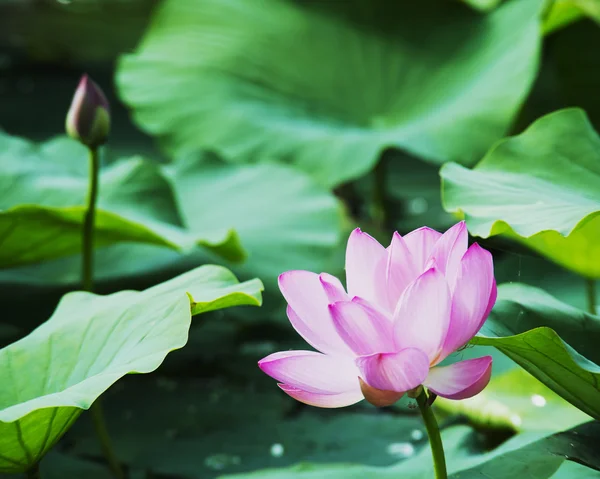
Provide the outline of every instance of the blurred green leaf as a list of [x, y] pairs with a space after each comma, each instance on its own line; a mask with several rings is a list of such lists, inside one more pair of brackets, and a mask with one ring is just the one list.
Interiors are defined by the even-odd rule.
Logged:
[[[461, 426], [445, 430], [442, 435], [448, 464], [449, 479], [463, 479], [481, 477], [488, 479], [512, 479], [517, 478], [546, 479], [551, 477], [565, 461], [566, 455], [570, 459], [597, 469], [600, 467], [594, 444], [600, 436], [600, 423], [592, 422], [563, 433], [547, 437], [539, 433], [526, 433], [518, 435], [490, 452], [482, 453], [474, 453], [471, 447], [471, 432], [468, 428]], [[422, 479], [434, 477], [430, 451], [425, 447], [420, 454], [398, 465], [385, 468], [380, 468], [358, 465], [332, 465], [300, 464], [288, 469], [263, 470], [248, 474], [222, 476], [222, 479], [244, 479], [248, 478], [277, 479], [393, 479], [400, 477], [407, 479]]]
[[292, 163], [330, 187], [362, 175], [373, 167], [382, 149], [398, 147], [436, 163], [452, 160], [471, 163], [504, 134], [529, 89], [538, 68], [540, 0], [511, 0], [484, 18], [459, 4], [423, 2], [295, 2], [288, 0], [272, 0], [260, 5], [242, 0], [166, 0], [157, 11], [150, 28], [135, 53], [122, 58], [116, 80], [124, 101], [133, 108], [134, 118], [144, 130], [163, 139], [167, 150], [175, 155], [205, 148], [220, 152], [230, 161], [261, 161], [274, 159]]
[[[71, 140], [59, 137], [38, 146], [19, 138], [0, 133], [0, 189], [3, 193], [0, 199], [0, 268], [12, 267], [79, 253], [81, 242], [81, 226], [86, 209], [85, 202], [88, 184], [86, 148]], [[111, 164], [101, 171], [98, 215], [96, 221], [96, 246], [104, 246], [118, 242], [140, 242], [169, 247], [173, 249], [191, 249], [195, 244], [203, 246], [231, 260], [241, 260], [245, 256], [234, 230], [223, 230], [217, 235], [190, 235], [181, 225], [173, 196], [168, 182], [161, 174], [157, 166], [137, 156]]]
[[600, 479], [600, 471], [594, 470], [573, 462], [565, 461], [561, 466], [557, 472], [552, 477], [552, 479]]
[[600, 354], [597, 344], [597, 339], [600, 335], [600, 318], [562, 303], [543, 291], [523, 284], [514, 283], [501, 285], [498, 290], [498, 300], [490, 316], [477, 336], [472, 340], [473, 344], [493, 346], [497, 348], [563, 398], [594, 418], [600, 418]]
[[387, 161], [385, 172], [385, 183], [388, 193], [388, 199], [391, 203], [388, 208], [395, 229], [401, 232], [408, 232], [425, 225], [440, 231], [446, 230], [456, 222], [452, 215], [443, 209], [440, 196], [440, 186], [439, 167], [400, 152], [395, 152], [394, 156]]
[[11, 49], [36, 61], [73, 64], [86, 64], [110, 61], [123, 52], [134, 48], [150, 18], [152, 8], [157, 4], [157, 0], [72, 0], [50, 1], [7, 1], [0, 2], [0, 44], [7, 44]]
[[435, 404], [436, 408], [447, 414], [458, 414], [468, 417], [471, 422], [477, 426], [484, 428], [503, 428], [512, 429], [516, 432], [529, 431], [538, 431], [559, 432], [590, 420], [589, 416], [574, 407], [524, 370], [520, 368], [515, 368], [499, 375], [494, 376], [487, 387], [479, 394], [471, 398], [459, 401], [446, 399], [441, 397], [437, 398]]
[[[367, 464], [385, 466], [414, 455], [426, 441], [421, 418], [415, 414], [390, 414], [370, 408], [347, 408], [336, 413], [303, 406], [283, 394], [272, 380], [261, 373], [253, 356], [245, 348], [230, 350], [227, 359], [222, 357], [213, 364], [204, 364], [202, 380], [178, 376], [158, 379], [130, 377], [118, 384], [123, 387], [103, 397], [103, 404], [120, 458], [132, 469], [149, 470], [158, 475], [203, 479], [211, 479], [224, 473], [248, 472], [259, 468], [289, 466], [300, 461], [331, 462], [359, 461]], [[72, 430], [73, 453], [85, 457], [100, 457], [101, 453], [92, 428], [81, 420]], [[230, 358], [240, 364], [247, 361], [248, 367], [237, 373], [214, 377], [214, 370], [222, 372]], [[135, 409], [129, 404], [140, 404]], [[193, 346], [189, 344], [182, 352]]]
[[168, 353], [186, 345], [192, 314], [239, 305], [260, 305], [262, 285], [258, 279], [240, 284], [232, 273], [222, 267], [209, 265], [198, 268], [172, 280], [142, 292], [124, 291], [106, 296], [80, 292], [69, 293], [61, 301], [53, 316], [28, 336], [0, 350], [0, 382], [4, 385], [0, 391], [0, 472], [22, 472], [38, 461], [60, 438], [84, 409], [88, 408], [111, 385], [127, 373], [151, 373], [161, 364]]
[[445, 164], [441, 170], [443, 203], [447, 211], [464, 215], [471, 234], [485, 238], [501, 234], [517, 240], [563, 266], [583, 275], [594, 278], [600, 277], [600, 242], [596, 241], [600, 234], [600, 138], [589, 122], [584, 112], [578, 109], [565, 109], [545, 116], [535, 122], [523, 133], [499, 142], [474, 169], [470, 170], [454, 163]]
[[[244, 244], [244, 249], [249, 255], [242, 265], [227, 263], [236, 273], [245, 277], [259, 276], [269, 285], [273, 285], [280, 273], [292, 269], [304, 269], [316, 271], [328, 271], [333, 254], [339, 243], [344, 216], [342, 207], [333, 194], [316, 184], [309, 176], [288, 166], [276, 164], [232, 165], [208, 155], [191, 155], [162, 170], [173, 190], [175, 207], [181, 216], [181, 223], [190, 236], [216, 238], [235, 230]], [[183, 255], [161, 248], [145, 245], [127, 245], [123, 244], [96, 250], [96, 277], [102, 280], [130, 279], [153, 273], [174, 274], [203, 263], [220, 261], [219, 257], [197, 249]], [[4, 281], [31, 284], [71, 284], [77, 282], [80, 274], [79, 257], [72, 257], [30, 267], [4, 271], [0, 276]], [[213, 252], [220, 253], [217, 247], [212, 247]]]
[[332, 194], [312, 181], [310, 177], [287, 166], [277, 164], [231, 165], [208, 155], [190, 155], [176, 162], [171, 171], [171, 177], [177, 202], [185, 225], [193, 233], [217, 237], [235, 228], [249, 253], [247, 262], [234, 269], [241, 274], [256, 275], [272, 283], [280, 273], [292, 269], [323, 270], [330, 260], [333, 250], [339, 243], [343, 217], [341, 206]]
[[600, 2], [597, 0], [548, 0], [549, 10], [544, 16], [543, 29], [544, 34], [549, 34], [574, 22], [586, 16], [600, 24]]
[[[586, 286], [588, 280], [547, 260], [528, 251], [517, 254], [513, 252], [495, 250], [494, 267], [496, 280], [498, 284], [515, 282], [527, 284], [542, 289], [560, 301], [580, 309], [588, 309], [589, 303], [588, 290]], [[596, 291], [596, 302], [600, 305], [600, 291]], [[480, 241], [485, 246], [488, 240]]]

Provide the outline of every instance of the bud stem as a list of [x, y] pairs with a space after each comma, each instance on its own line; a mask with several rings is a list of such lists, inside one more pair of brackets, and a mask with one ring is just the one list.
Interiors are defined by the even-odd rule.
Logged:
[[[82, 287], [84, 291], [92, 292], [94, 284], [94, 233], [97, 197], [99, 188], [99, 155], [98, 148], [89, 148], [89, 182], [87, 202], [87, 208], [84, 219], [82, 235]], [[95, 431], [101, 446], [102, 451], [113, 475], [118, 479], [124, 479], [125, 477], [116, 455], [113, 449], [100, 402], [97, 399], [90, 408], [90, 412]]]
[[447, 473], [444, 450], [438, 425], [428, 400], [428, 396], [424, 388], [416, 398], [416, 400], [420, 410], [427, 430], [433, 458], [435, 475], [435, 479], [447, 479]]
[[82, 286], [84, 291], [92, 292], [93, 288], [94, 235], [95, 218], [97, 197], [98, 193], [99, 161], [98, 148], [91, 148], [89, 151], [89, 182], [87, 204], [87, 208], [84, 219], [82, 243]]
[[124, 479], [125, 476], [115, 453], [113, 449], [111, 439], [107, 428], [103, 410], [99, 399], [97, 399], [90, 408], [90, 412], [95, 431], [100, 443], [103, 454], [114, 476], [119, 479]]

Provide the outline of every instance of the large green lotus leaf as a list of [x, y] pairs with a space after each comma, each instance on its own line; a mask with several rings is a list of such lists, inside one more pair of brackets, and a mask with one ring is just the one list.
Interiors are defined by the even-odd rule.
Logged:
[[343, 219], [341, 205], [331, 193], [317, 184], [307, 175], [288, 166], [273, 163], [252, 165], [232, 165], [209, 155], [188, 155], [175, 163], [169, 171], [178, 205], [186, 228], [194, 234], [217, 237], [234, 228], [248, 252], [247, 261], [235, 269], [242, 274], [256, 275], [271, 283], [279, 274], [290, 269], [322, 270], [327, 267], [335, 247], [339, 245]]
[[471, 341], [475, 344], [494, 346], [500, 350], [560, 396], [575, 406], [596, 419], [600, 419], [600, 351], [597, 346], [597, 339], [600, 335], [600, 318], [563, 303], [541, 290], [527, 285], [513, 283], [501, 285], [498, 290], [498, 300], [490, 316], [477, 336]]
[[[0, 269], [42, 261], [80, 252], [81, 226], [86, 209], [85, 202], [88, 182], [86, 149], [74, 141], [64, 138], [57, 138], [39, 146], [19, 138], [0, 133], [0, 259]], [[244, 254], [234, 231], [224, 231], [218, 236], [192, 236], [182, 227], [168, 181], [161, 174], [157, 166], [139, 157], [135, 157], [114, 163], [101, 170], [96, 231], [97, 247], [122, 242], [140, 242], [186, 250], [198, 244], [232, 260], [242, 259]]]
[[464, 215], [470, 232], [475, 236], [486, 237], [502, 234], [519, 241], [561, 265], [588, 277], [600, 278], [600, 244], [597, 240], [600, 235], [600, 138], [589, 122], [584, 112], [578, 109], [565, 109], [545, 116], [535, 122], [523, 133], [499, 142], [472, 171], [454, 163], [445, 164], [441, 169], [443, 204], [448, 211]]
[[168, 353], [187, 344], [191, 315], [238, 305], [260, 305], [262, 285], [257, 279], [240, 284], [232, 273], [223, 267], [207, 265], [142, 292], [124, 291], [103, 297], [83, 292], [70, 293], [63, 297], [52, 317], [29, 335], [0, 351], [0, 472], [22, 472], [39, 460], [44, 454], [64, 433], [84, 409], [88, 409], [95, 400], [118, 379], [128, 373], [151, 373], [161, 364]]
[[158, 9], [147, 33], [135, 53], [122, 57], [116, 79], [123, 100], [133, 109], [134, 118], [143, 130], [162, 138], [168, 151], [175, 155], [205, 148], [220, 152], [233, 161], [262, 161], [273, 158], [292, 163], [315, 177], [320, 183], [331, 187], [364, 174], [375, 164], [382, 149], [396, 146], [438, 164], [450, 160], [471, 163], [504, 134], [530, 87], [538, 66], [540, 0], [512, 0], [484, 18], [462, 5], [434, 1], [412, 2], [296, 2], [289, 0], [269, 0], [259, 5], [243, 0], [167, 0]]
[[[470, 428], [459, 426], [445, 430], [442, 434], [448, 465], [449, 479], [468, 479], [472, 478], [503, 479], [525, 478], [532, 479], [546, 479], [552, 477], [564, 463], [566, 458], [595, 469], [600, 469], [600, 463], [594, 443], [600, 438], [600, 423], [592, 422], [553, 436], [546, 436], [540, 433], [525, 433], [517, 436], [490, 452], [484, 453], [474, 453], [471, 447], [472, 440]], [[361, 465], [339, 464], [332, 465], [300, 464], [291, 468], [263, 470], [248, 474], [222, 476], [222, 479], [246, 479], [250, 478], [273, 479], [395, 479], [399, 477], [406, 479], [428, 479], [434, 477], [430, 450], [425, 447], [420, 454], [398, 465], [382, 468]]]
[[[342, 227], [345, 218], [342, 208], [333, 194], [317, 184], [309, 176], [288, 166], [279, 164], [231, 165], [208, 155], [191, 155], [162, 170], [171, 183], [181, 220], [189, 235], [197, 237], [219, 237], [234, 229], [244, 243], [244, 250], [249, 255], [242, 265], [227, 263], [238, 273], [245, 276], [258, 276], [272, 285], [281, 272], [291, 269], [305, 269], [315, 271], [330, 271], [334, 252], [340, 243]], [[220, 260], [218, 256], [206, 254], [215, 249], [197, 249], [183, 256], [174, 251], [150, 245], [136, 245], [120, 244], [96, 250], [96, 275], [99, 280], [114, 282], [115, 279], [140, 280], [141, 275], [153, 274], [157, 277], [177, 273], [204, 262], [214, 262]], [[78, 257], [68, 257], [38, 265], [0, 271], [0, 281], [5, 283], [46, 284], [72, 284], [79, 281], [80, 266]]]
[[441, 397], [436, 399], [435, 407], [442, 412], [448, 414], [459, 414], [465, 416], [476, 426], [486, 428], [502, 428], [511, 429], [516, 432], [529, 431], [543, 431], [556, 432], [570, 428], [590, 420], [589, 416], [573, 406], [521, 368], [514, 368], [499, 375], [494, 375], [486, 388], [479, 394], [471, 398], [459, 401], [446, 399]]

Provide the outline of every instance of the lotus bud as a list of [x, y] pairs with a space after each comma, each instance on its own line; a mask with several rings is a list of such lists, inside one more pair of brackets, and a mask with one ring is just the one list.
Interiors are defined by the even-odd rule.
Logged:
[[66, 118], [66, 132], [72, 138], [77, 140], [90, 148], [95, 148], [105, 143], [107, 140], [110, 129], [110, 121], [109, 104], [104, 93], [97, 84], [86, 75], [83, 75], [76, 90]]

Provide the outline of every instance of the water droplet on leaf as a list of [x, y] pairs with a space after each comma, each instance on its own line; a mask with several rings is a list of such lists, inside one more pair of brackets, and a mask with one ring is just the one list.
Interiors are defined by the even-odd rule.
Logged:
[[281, 443], [276, 443], [271, 446], [270, 451], [271, 456], [278, 458], [283, 456], [285, 451], [284, 447]]
[[531, 401], [534, 406], [539, 407], [543, 407], [545, 406], [547, 401], [546, 400], [543, 396], [536, 394], [535, 394], [531, 396]]
[[512, 414], [509, 419], [512, 424], [517, 427], [521, 426], [522, 422], [522, 420], [520, 416], [516, 414]]
[[412, 443], [406, 442], [402, 442], [398, 443], [393, 443], [388, 445], [387, 449], [387, 453], [395, 457], [402, 458], [407, 458], [411, 456], [415, 453], [415, 449]]

